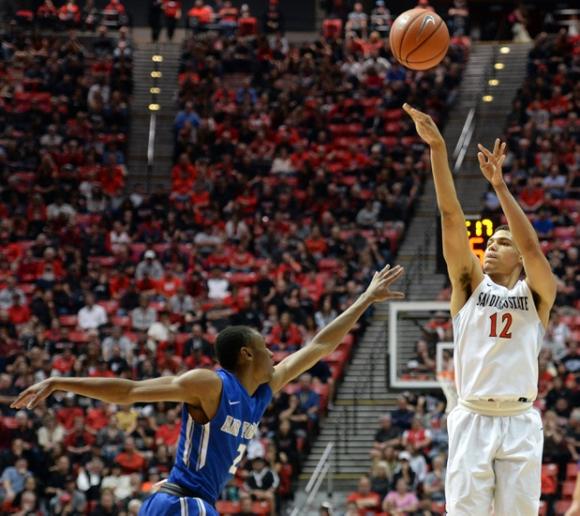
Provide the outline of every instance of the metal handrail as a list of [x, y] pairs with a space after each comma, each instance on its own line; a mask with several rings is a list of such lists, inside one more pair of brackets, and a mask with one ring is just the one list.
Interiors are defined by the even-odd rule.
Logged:
[[335, 445], [335, 442], [329, 442], [326, 447], [306, 486], [305, 491], [307, 498], [301, 507], [294, 506], [290, 516], [295, 516], [302, 515], [307, 508], [309, 508], [318, 492], [321, 484], [325, 477], [328, 477], [330, 483], [330, 477], [328, 473], [330, 469], [330, 457]]

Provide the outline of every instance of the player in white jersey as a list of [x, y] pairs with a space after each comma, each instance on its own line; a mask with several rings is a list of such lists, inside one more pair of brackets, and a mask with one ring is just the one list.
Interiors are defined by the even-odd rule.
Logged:
[[[432, 168], [438, 206], [441, 214], [443, 249], [452, 286], [451, 307], [454, 329], [455, 382], [458, 394], [458, 404], [448, 416], [449, 452], [445, 489], [448, 514], [454, 516], [489, 516], [493, 506], [496, 516], [537, 516], [539, 507], [543, 437], [541, 415], [531, 406], [537, 394], [539, 352], [543, 335], [556, 294], [556, 282], [531, 223], [509, 191], [502, 176], [502, 165], [505, 158], [505, 144], [496, 139], [493, 153], [481, 146], [478, 155], [481, 171], [494, 188], [509, 225], [499, 227], [490, 238], [485, 252], [483, 270], [479, 261], [469, 248], [464, 215], [458, 199], [449, 167], [445, 143], [437, 127], [429, 116], [405, 104], [404, 108], [414, 121], [418, 134], [430, 147]], [[525, 279], [520, 279], [525, 270]]]

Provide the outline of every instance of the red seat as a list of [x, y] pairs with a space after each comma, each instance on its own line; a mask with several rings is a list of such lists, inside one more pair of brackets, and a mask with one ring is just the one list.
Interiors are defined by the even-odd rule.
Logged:
[[78, 323], [78, 319], [76, 315], [64, 315], [59, 317], [59, 321], [61, 325], [61, 326], [70, 327], [76, 327]]
[[87, 343], [89, 340], [89, 335], [84, 331], [70, 331], [69, 336], [70, 340], [75, 343], [82, 344]]
[[573, 239], [575, 236], [576, 231], [576, 227], [574, 226], [570, 226], [566, 227], [556, 227], [554, 230], [554, 237], [558, 239], [569, 240], [569, 239]]
[[559, 500], [555, 505], [555, 514], [558, 516], [564, 516], [566, 512], [569, 508], [571, 505], [572, 501], [570, 500]]
[[113, 325], [118, 326], [124, 329], [129, 329], [131, 326], [131, 320], [129, 316], [115, 316], [111, 318], [111, 321]]
[[562, 491], [562, 495], [564, 499], [572, 499], [574, 493], [576, 482], [573, 480], [568, 480], [563, 483]]
[[248, 17], [244, 18], [240, 18], [238, 21], [238, 36], [249, 36], [257, 34], [258, 26], [257, 19], [254, 17]]
[[216, 502], [216, 507], [217, 511], [221, 514], [237, 514], [240, 510], [240, 506], [239, 502], [225, 501], [221, 500]]
[[115, 300], [109, 300], [105, 301], [101, 301], [97, 303], [99, 305], [103, 307], [108, 315], [110, 316], [114, 314], [117, 310], [119, 306], [118, 302]]
[[338, 349], [328, 355], [324, 358], [324, 361], [331, 363], [342, 363], [346, 361], [346, 354], [345, 350]]
[[568, 463], [567, 466], [567, 475], [566, 475], [568, 480], [574, 479], [577, 477], [578, 473], [578, 465], [575, 463]]
[[431, 507], [431, 511], [440, 514], [445, 514], [445, 503], [443, 502], [433, 502]]
[[270, 508], [270, 504], [267, 502], [254, 502], [252, 505], [252, 512], [257, 516], [264, 516], [269, 515], [271, 511]]

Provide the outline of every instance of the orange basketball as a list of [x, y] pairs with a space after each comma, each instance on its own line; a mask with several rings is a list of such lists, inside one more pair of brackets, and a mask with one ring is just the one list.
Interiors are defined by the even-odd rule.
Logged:
[[441, 17], [434, 12], [420, 8], [416, 8], [407, 11], [398, 16], [392, 25], [389, 37], [391, 50], [396, 59], [406, 67], [416, 70], [425, 70], [433, 67], [440, 63], [446, 54], [450, 39], [448, 29]]

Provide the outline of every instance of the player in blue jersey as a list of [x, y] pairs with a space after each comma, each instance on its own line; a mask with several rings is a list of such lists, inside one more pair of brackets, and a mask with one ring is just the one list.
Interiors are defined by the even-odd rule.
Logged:
[[140, 515], [186, 515], [195, 516], [216, 515], [215, 502], [226, 483], [235, 472], [249, 442], [256, 432], [259, 421], [270, 402], [272, 394], [309, 369], [322, 358], [335, 350], [368, 307], [376, 302], [404, 298], [403, 293], [390, 291], [390, 285], [402, 275], [403, 269], [399, 266], [392, 268], [386, 266], [382, 271], [376, 272], [367, 290], [346, 310], [318, 333], [310, 343], [274, 366], [271, 352], [267, 349], [264, 339], [257, 330], [244, 326], [229, 327], [220, 332], [216, 341], [216, 354], [221, 370], [195, 369], [178, 376], [168, 376], [140, 381], [111, 378], [70, 378], [52, 377], [30, 387], [21, 393], [11, 406], [18, 409], [25, 407], [32, 409], [56, 391], [66, 391], [115, 404], [146, 403], [162, 401], [183, 403], [181, 432], [176, 454], [175, 464], [167, 480], [143, 505]]

